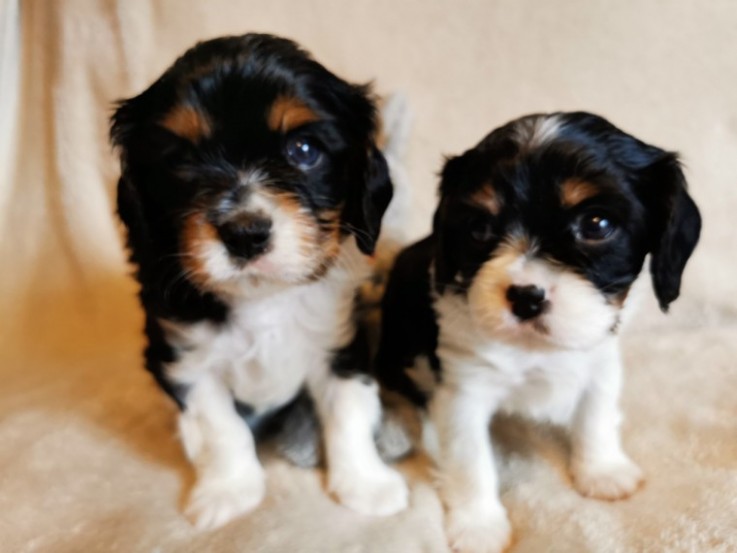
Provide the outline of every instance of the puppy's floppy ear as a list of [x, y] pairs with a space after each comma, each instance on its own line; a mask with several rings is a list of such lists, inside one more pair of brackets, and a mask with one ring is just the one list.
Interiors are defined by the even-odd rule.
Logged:
[[701, 227], [701, 217], [695, 204], [687, 192], [687, 184], [677, 154], [646, 144], [610, 125], [608, 147], [619, 165], [633, 178], [636, 191], [646, 208], [649, 237], [648, 251], [651, 255], [650, 269], [655, 294], [664, 313], [673, 301], [679, 296], [681, 279], [685, 266], [698, 241]]
[[386, 160], [375, 144], [371, 143], [366, 147], [364, 159], [356, 163], [362, 169], [358, 175], [358, 182], [352, 185], [344, 213], [345, 223], [349, 231], [355, 236], [359, 248], [364, 254], [373, 255], [380, 231], [382, 218], [392, 198], [393, 189]]
[[151, 171], [150, 167], [165, 145], [171, 142], [164, 137], [165, 131], [151, 123], [150, 113], [152, 109], [150, 89], [139, 96], [119, 102], [115, 111], [111, 118], [110, 140], [119, 153], [121, 170], [117, 191], [117, 212], [127, 231], [127, 241], [131, 261], [137, 264], [139, 272], [147, 268], [154, 256], [153, 234], [145, 212], [143, 184]]
[[655, 293], [661, 308], [665, 313], [670, 305], [679, 295], [682, 274], [689, 258], [697, 245], [701, 228], [701, 217], [698, 209], [687, 191], [687, 184], [680, 164], [675, 154], [661, 151], [660, 158], [643, 170], [642, 194], [651, 220], [650, 269]]
[[117, 193], [117, 213], [127, 229], [127, 244], [130, 251], [130, 260], [138, 265], [139, 271], [148, 266], [152, 253], [151, 233], [143, 211], [143, 207], [139, 193], [128, 178], [124, 175], [119, 179]]
[[480, 172], [479, 155], [477, 149], [471, 149], [460, 155], [447, 158], [442, 170], [439, 190], [440, 200], [433, 217], [433, 234], [434, 238], [435, 280], [438, 291], [442, 293], [445, 284], [452, 282], [460, 267], [457, 251], [449, 235], [452, 231], [448, 228], [449, 222], [447, 217], [448, 205], [452, 197], [463, 193], [464, 187], [478, 181]]

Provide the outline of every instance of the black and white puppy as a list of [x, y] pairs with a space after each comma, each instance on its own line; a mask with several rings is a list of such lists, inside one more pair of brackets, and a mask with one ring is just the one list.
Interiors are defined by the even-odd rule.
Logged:
[[146, 365], [160, 385], [181, 407], [179, 426], [184, 448], [195, 468], [197, 479], [187, 507], [188, 514], [202, 529], [218, 526], [255, 507], [264, 495], [264, 474], [254, 448], [254, 436], [286, 408], [305, 395], [313, 402], [324, 433], [329, 488], [342, 503], [362, 513], [385, 516], [403, 509], [408, 501], [403, 478], [379, 459], [372, 436], [381, 412], [375, 383], [368, 375], [364, 339], [353, 320], [355, 289], [371, 274], [370, 261], [392, 190], [385, 160], [375, 144], [376, 111], [366, 87], [350, 85], [332, 74], [291, 41], [263, 34], [214, 39], [197, 45], [183, 55], [141, 95], [121, 102], [113, 117], [111, 135], [120, 152], [122, 171], [118, 189], [118, 213], [128, 229], [128, 244], [141, 287], [140, 298], [146, 314]]
[[[443, 170], [432, 235], [402, 251], [391, 274], [383, 304], [383, 333], [376, 369], [384, 384], [423, 404], [429, 399], [428, 411], [435, 430], [441, 494], [447, 510], [446, 527], [450, 543], [458, 552], [500, 552], [510, 540], [509, 522], [498, 496], [498, 486], [488, 428], [491, 417], [498, 411], [520, 413], [538, 419], [570, 424], [572, 439], [571, 471], [576, 488], [586, 496], [614, 500], [633, 494], [642, 481], [642, 472], [623, 451], [619, 435], [620, 413], [618, 406], [622, 374], [618, 341], [621, 319], [631, 303], [626, 300], [648, 254], [655, 293], [663, 310], [678, 296], [682, 272], [697, 242], [701, 224], [699, 212], [687, 192], [684, 177], [676, 155], [641, 142], [597, 116], [581, 112], [522, 117], [492, 132], [474, 148], [448, 160]], [[417, 385], [412, 370], [420, 362], [433, 369], [437, 387], [429, 394]]]

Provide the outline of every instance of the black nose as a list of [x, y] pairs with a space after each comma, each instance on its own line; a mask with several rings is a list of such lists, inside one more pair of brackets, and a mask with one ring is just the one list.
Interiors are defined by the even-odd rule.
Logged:
[[268, 246], [271, 228], [272, 224], [270, 220], [259, 216], [244, 215], [223, 224], [217, 227], [220, 238], [232, 256], [245, 260], [255, 257], [265, 251]]
[[506, 296], [512, 307], [512, 311], [515, 316], [521, 320], [528, 320], [536, 317], [543, 312], [548, 302], [545, 301], [545, 290], [534, 285], [520, 286], [513, 285], [508, 288]]

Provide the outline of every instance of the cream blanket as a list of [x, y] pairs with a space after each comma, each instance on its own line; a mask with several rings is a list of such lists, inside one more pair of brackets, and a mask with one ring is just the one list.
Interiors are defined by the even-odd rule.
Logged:
[[324, 495], [321, 472], [296, 469], [279, 460], [267, 460], [270, 494], [258, 511], [216, 532], [197, 535], [180, 515], [181, 500], [193, 480], [175, 436], [174, 410], [141, 367], [141, 318], [121, 247], [119, 227], [112, 215], [116, 166], [105, 134], [112, 100], [139, 92], [195, 39], [254, 30], [295, 37], [334, 71], [356, 82], [375, 79], [378, 92], [405, 91], [417, 117], [407, 158], [414, 210], [406, 225], [411, 238], [428, 229], [441, 155], [467, 149], [493, 127], [524, 113], [562, 109], [597, 111], [643, 139], [683, 153], [692, 190], [706, 220], [703, 240], [686, 274], [682, 297], [664, 318], [648, 300], [625, 340], [626, 376], [624, 440], [628, 450], [648, 473], [648, 486], [631, 500], [612, 504], [583, 499], [572, 490], [566, 472], [566, 447], [561, 432], [509, 420], [497, 425], [504, 503], [516, 531], [515, 552], [737, 552], [737, 183], [737, 5], [730, 1], [650, 0], [635, 3], [591, 2], [372, 0], [338, 1], [46, 0], [0, 0], [0, 261], [0, 550], [7, 552], [209, 552], [406, 553], [447, 551], [441, 532], [441, 507], [430, 484], [427, 464], [417, 459], [403, 463], [412, 488], [410, 510], [388, 519], [365, 518], [340, 507]]

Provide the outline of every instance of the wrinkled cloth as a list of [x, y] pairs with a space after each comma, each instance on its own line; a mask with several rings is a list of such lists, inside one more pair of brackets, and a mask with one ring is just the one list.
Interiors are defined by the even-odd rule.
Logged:
[[194, 477], [175, 435], [175, 409], [142, 368], [142, 319], [114, 211], [117, 165], [106, 135], [113, 100], [139, 93], [196, 39], [265, 30], [295, 38], [333, 71], [355, 82], [374, 80], [378, 94], [403, 90], [416, 116], [406, 161], [413, 209], [406, 217], [408, 237], [419, 237], [428, 230], [442, 156], [469, 148], [494, 127], [525, 113], [560, 110], [596, 111], [645, 141], [682, 153], [692, 191], [706, 222], [702, 241], [686, 272], [681, 296], [667, 317], [659, 313], [648, 289], [642, 310], [622, 340], [626, 365], [623, 436], [626, 449], [648, 474], [647, 486], [631, 499], [613, 504], [581, 498], [572, 488], [566, 469], [567, 444], [562, 430], [502, 419], [494, 427], [502, 491], [515, 533], [514, 552], [737, 552], [737, 236], [737, 101], [737, 5], [730, 1], [550, 2], [379, 0], [335, 1], [66, 0], [62, 2], [2, 0], [0, 94], [0, 507], [0, 541], [3, 552], [171, 552], [446, 553], [442, 529], [442, 507], [434, 491], [430, 466], [420, 457], [401, 463], [411, 486], [410, 509], [392, 518], [365, 518], [338, 505], [324, 492], [322, 471], [296, 468], [267, 454], [268, 497], [255, 512], [211, 533], [196, 534], [180, 513]]

